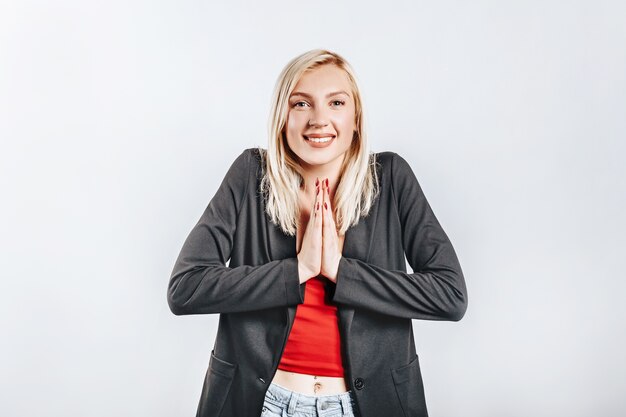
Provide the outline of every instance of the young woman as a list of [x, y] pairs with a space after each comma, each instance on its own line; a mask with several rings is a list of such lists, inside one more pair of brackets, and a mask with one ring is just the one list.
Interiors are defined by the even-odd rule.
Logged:
[[[411, 168], [403, 158], [394, 152], [369, 153], [360, 94], [352, 68], [339, 54], [324, 50], [312, 50], [291, 60], [278, 78], [272, 104], [268, 149], [247, 149], [234, 161], [213, 198], [185, 242], [173, 269], [168, 288], [168, 303], [174, 315], [220, 313], [217, 335], [206, 373], [197, 415], [201, 417], [270, 417], [300, 416], [427, 417], [424, 392], [410, 319], [461, 320], [468, 306], [465, 281], [454, 249], [430, 207]], [[405, 255], [414, 272], [406, 273]]]

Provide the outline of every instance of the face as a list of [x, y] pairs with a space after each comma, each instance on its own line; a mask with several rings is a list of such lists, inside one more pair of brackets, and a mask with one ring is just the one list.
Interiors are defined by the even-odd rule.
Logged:
[[355, 118], [355, 105], [350, 82], [346, 73], [334, 65], [324, 65], [313, 70], [305, 72], [296, 85], [289, 99], [289, 107], [285, 130], [288, 145], [298, 157], [303, 168], [322, 167], [339, 169], [346, 153], [350, 148], [356, 127]]

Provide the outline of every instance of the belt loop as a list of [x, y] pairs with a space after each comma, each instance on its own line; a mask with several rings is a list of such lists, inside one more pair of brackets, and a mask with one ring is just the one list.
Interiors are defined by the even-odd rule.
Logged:
[[351, 397], [343, 395], [345, 396], [341, 396], [341, 403], [343, 416], [349, 416], [350, 414], [351, 407], [350, 402], [350, 398]]
[[295, 412], [298, 400], [298, 395], [296, 392], [292, 391], [290, 397], [289, 403], [287, 408], [287, 412], [288, 416], [290, 416]]

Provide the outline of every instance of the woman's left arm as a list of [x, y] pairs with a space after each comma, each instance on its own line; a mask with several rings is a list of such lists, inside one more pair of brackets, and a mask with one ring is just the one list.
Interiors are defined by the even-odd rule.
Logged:
[[468, 299], [465, 281], [456, 253], [448, 237], [435, 216], [409, 164], [399, 155], [393, 154], [391, 165], [391, 181], [394, 198], [400, 219], [403, 244], [408, 261], [414, 272], [410, 273], [397, 270], [389, 270], [358, 259], [342, 257], [339, 263], [336, 285], [333, 297], [334, 302], [393, 316], [415, 319], [459, 321], [466, 312]]

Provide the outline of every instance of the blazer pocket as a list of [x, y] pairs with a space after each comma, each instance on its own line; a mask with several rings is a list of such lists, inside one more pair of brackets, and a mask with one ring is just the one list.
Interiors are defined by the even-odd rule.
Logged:
[[206, 373], [204, 384], [202, 391], [202, 395], [198, 409], [197, 417], [215, 417], [219, 416], [229, 393], [237, 368], [237, 364], [231, 363], [217, 357], [212, 349], [208, 369]]
[[425, 397], [418, 356], [415, 356], [409, 363], [398, 368], [391, 369], [393, 379], [396, 392], [405, 417], [428, 417], [425, 401]]

